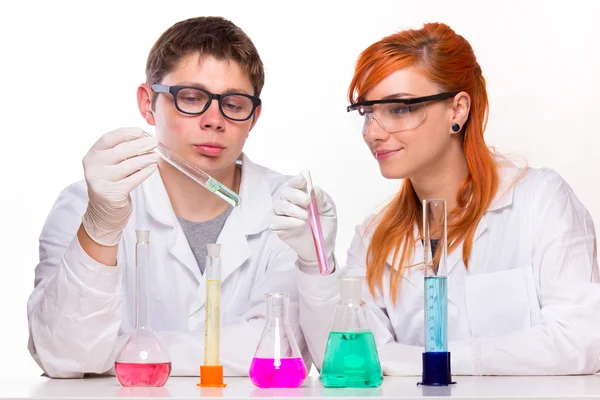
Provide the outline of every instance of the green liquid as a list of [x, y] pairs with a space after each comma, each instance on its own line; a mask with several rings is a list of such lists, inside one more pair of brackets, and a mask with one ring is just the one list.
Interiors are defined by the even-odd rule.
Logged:
[[206, 183], [205, 186], [208, 190], [215, 194], [228, 203], [233, 207], [237, 207], [240, 203], [240, 197], [234, 192], [222, 184], [218, 181], [211, 177]]
[[209, 190], [214, 193], [220, 189], [222, 185], [220, 182], [211, 177], [207, 180], [206, 185], [205, 187]]
[[330, 332], [320, 378], [321, 383], [326, 387], [349, 387], [358, 388], [377, 387], [384, 381], [373, 334], [369, 331], [361, 332]]

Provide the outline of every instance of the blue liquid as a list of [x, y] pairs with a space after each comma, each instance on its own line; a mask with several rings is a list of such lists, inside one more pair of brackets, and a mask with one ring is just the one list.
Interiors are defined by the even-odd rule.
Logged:
[[446, 277], [425, 277], [425, 352], [447, 352], [447, 281]]

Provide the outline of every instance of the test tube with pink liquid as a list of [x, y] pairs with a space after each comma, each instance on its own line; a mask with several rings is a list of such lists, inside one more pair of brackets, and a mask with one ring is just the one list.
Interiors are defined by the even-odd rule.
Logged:
[[325, 243], [320, 221], [318, 209], [316, 202], [313, 183], [312, 182], [310, 171], [306, 170], [301, 172], [301, 176], [303, 176], [307, 183], [307, 192], [309, 195], [311, 200], [307, 208], [309, 216], [309, 221], [312, 233], [319, 268], [321, 275], [325, 276], [331, 273], [327, 256], [327, 252], [325, 247]]

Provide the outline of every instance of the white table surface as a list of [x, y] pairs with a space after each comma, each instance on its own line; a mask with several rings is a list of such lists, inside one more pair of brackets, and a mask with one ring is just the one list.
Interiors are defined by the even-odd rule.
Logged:
[[171, 377], [163, 388], [125, 388], [120, 385], [115, 377], [106, 377], [79, 379], [51, 379], [43, 377], [0, 378], [0, 398], [31, 398], [54, 399], [60, 398], [99, 399], [110, 399], [119, 397], [192, 399], [203, 398], [225, 398], [230, 399], [253, 398], [275, 398], [282, 399], [304, 398], [327, 399], [361, 398], [418, 399], [422, 398], [487, 399], [600, 399], [600, 374], [591, 376], [483, 377], [457, 376], [453, 378], [457, 384], [441, 388], [418, 386], [419, 377], [385, 377], [383, 384], [379, 388], [367, 389], [331, 389], [322, 387], [317, 377], [310, 376], [300, 389], [261, 389], [254, 387], [248, 378], [225, 378], [226, 389], [209, 389], [196, 387], [199, 378]]

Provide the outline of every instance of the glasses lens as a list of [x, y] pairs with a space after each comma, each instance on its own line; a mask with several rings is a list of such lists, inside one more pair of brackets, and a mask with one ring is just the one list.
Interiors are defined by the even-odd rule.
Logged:
[[249, 118], [253, 112], [254, 108], [252, 100], [248, 97], [240, 95], [226, 95], [221, 98], [221, 109], [224, 115], [228, 118], [235, 120], [245, 120]]
[[185, 88], [178, 91], [176, 99], [177, 104], [182, 111], [189, 113], [201, 113], [204, 109], [209, 99], [208, 94], [198, 89], [189, 88]]
[[351, 111], [348, 113], [352, 122], [352, 125], [355, 131], [357, 131], [363, 135], [366, 135], [368, 129], [370, 125], [372, 116], [371, 114], [372, 110], [372, 107], [363, 107], [361, 106], [356, 109]]
[[426, 109], [425, 104], [420, 103], [411, 105], [407, 105], [402, 103], [389, 103], [387, 104], [377, 104], [370, 106], [360, 107], [355, 111], [350, 112], [352, 118], [355, 126], [362, 135], [366, 135], [371, 124], [378, 123], [379, 127], [389, 133], [393, 133], [413, 129], [419, 126], [425, 120], [426, 114]]
[[392, 103], [388, 104], [378, 104], [373, 106], [375, 115], [380, 122], [383, 128], [389, 133], [393, 133], [412, 129], [417, 127], [425, 120], [426, 114], [426, 109], [425, 104], [420, 103], [411, 105], [407, 105], [402, 103]]

